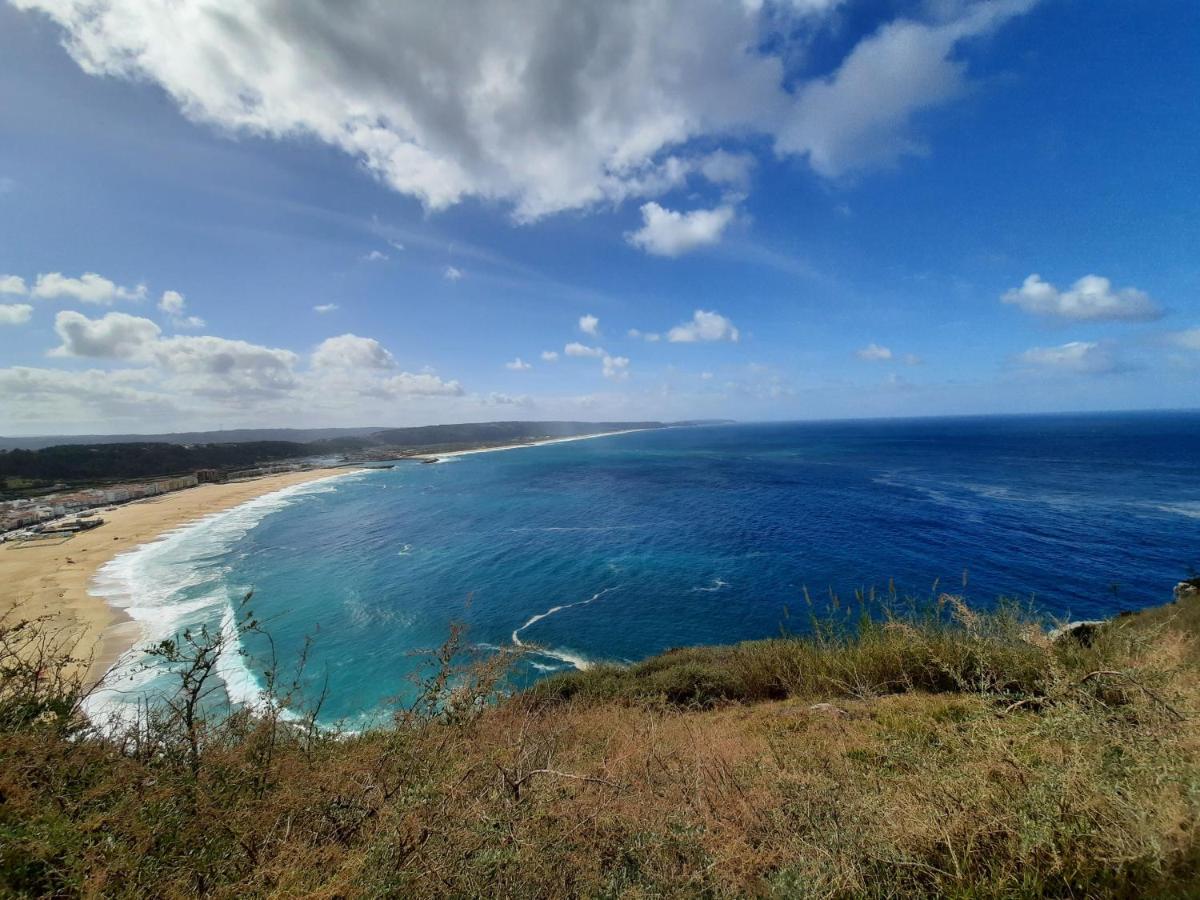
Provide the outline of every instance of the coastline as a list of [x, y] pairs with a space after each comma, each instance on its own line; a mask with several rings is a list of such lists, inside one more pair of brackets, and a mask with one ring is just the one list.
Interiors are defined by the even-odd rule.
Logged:
[[0, 601], [0, 615], [18, 607], [20, 618], [49, 616], [57, 628], [73, 638], [74, 655], [88, 663], [87, 680], [96, 681], [139, 639], [137, 627], [124, 613], [89, 591], [97, 571], [109, 561], [188, 523], [282, 489], [358, 470], [342, 467], [282, 473], [245, 481], [205, 484], [99, 512], [106, 524], [63, 541], [0, 546], [0, 583], [5, 586]]
[[620, 435], [659, 429], [638, 428], [615, 431], [551, 438], [510, 444], [489, 446], [451, 451], [414, 454], [406, 458], [432, 462], [455, 457], [533, 447]]

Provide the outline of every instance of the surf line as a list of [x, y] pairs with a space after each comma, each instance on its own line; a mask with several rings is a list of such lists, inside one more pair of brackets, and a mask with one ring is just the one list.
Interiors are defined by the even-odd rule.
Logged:
[[[617, 588], [611, 587], [604, 589], [584, 600], [552, 607], [544, 612], [531, 617], [522, 625], [513, 631], [511, 637], [513, 644], [519, 647], [528, 647], [519, 637], [520, 633], [536, 623], [565, 609], [587, 605], [593, 603], [605, 594]], [[569, 663], [579, 670], [585, 670], [591, 667], [592, 663], [585, 658], [564, 652], [536, 647], [531, 647], [534, 652]]]

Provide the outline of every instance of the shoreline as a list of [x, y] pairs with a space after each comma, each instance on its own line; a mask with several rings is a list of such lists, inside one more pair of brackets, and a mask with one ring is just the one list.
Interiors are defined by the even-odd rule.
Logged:
[[[662, 429], [646, 428], [635, 428], [616, 431], [540, 439], [532, 441], [459, 450], [413, 454], [404, 458], [433, 462], [454, 457], [542, 446], [552, 444], [571, 442]], [[664, 429], [673, 426], [663, 426]]]
[[5, 586], [0, 601], [0, 615], [16, 610], [21, 618], [48, 616], [64, 636], [72, 635], [73, 654], [87, 665], [87, 682], [95, 682], [140, 639], [139, 629], [127, 615], [91, 590], [97, 572], [115, 557], [161, 538], [167, 533], [195, 521], [282, 489], [359, 471], [359, 467], [340, 467], [281, 473], [245, 481], [205, 484], [98, 512], [105, 520], [104, 525], [61, 542], [0, 544], [0, 583]]

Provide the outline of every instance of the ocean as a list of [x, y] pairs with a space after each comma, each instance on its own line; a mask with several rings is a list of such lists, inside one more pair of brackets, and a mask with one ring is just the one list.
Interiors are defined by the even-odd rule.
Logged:
[[[722, 643], [806, 631], [806, 589], [819, 613], [831, 600], [874, 588], [922, 598], [949, 590], [984, 608], [1002, 596], [1021, 599], [1058, 618], [1097, 618], [1168, 601], [1174, 584], [1200, 566], [1200, 414], [1141, 413], [682, 427], [456, 457], [434, 465], [410, 462], [286, 489], [203, 520], [114, 560], [99, 573], [93, 588], [142, 624], [145, 644], [203, 624], [238, 641], [217, 672], [233, 702], [253, 702], [269, 663], [269, 644], [259, 635], [238, 635], [234, 609], [252, 588], [251, 608], [269, 631], [283, 673], [311, 639], [304, 689], [310, 698], [324, 685], [322, 720], [358, 728], [413, 697], [413, 678], [456, 621], [480, 652], [521, 644], [533, 648], [513, 675], [518, 683], [592, 663], [633, 661], [672, 647]], [[120, 709], [170, 686], [170, 679], [138, 649], [126, 655], [90, 708], [95, 712]]]

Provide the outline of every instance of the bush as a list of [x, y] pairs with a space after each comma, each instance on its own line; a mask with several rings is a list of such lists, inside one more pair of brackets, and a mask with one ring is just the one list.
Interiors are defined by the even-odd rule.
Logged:
[[182, 635], [161, 650], [180, 673], [181, 697], [132, 726], [104, 732], [80, 717], [78, 667], [45, 622], [0, 622], [0, 894], [20, 896], [810, 896], [1196, 896], [1200, 816], [1200, 680], [1196, 676], [1200, 600], [1118, 619], [1102, 627], [1090, 644], [1047, 640], [1039, 622], [1017, 607], [976, 615], [953, 597], [929, 609], [856, 622], [815, 623], [810, 635], [723, 647], [676, 650], [627, 668], [606, 666], [544, 681], [521, 695], [496, 697], [505, 658], [465, 662], [458, 630], [432, 658], [417, 703], [397, 709], [391, 726], [353, 735], [325, 732], [311, 715], [294, 723], [278, 712], [291, 686], [272, 683], [272, 701], [253, 711], [221, 712], [217, 704], [187, 702], [209, 682], [200, 676], [226, 648], [215, 634]]

